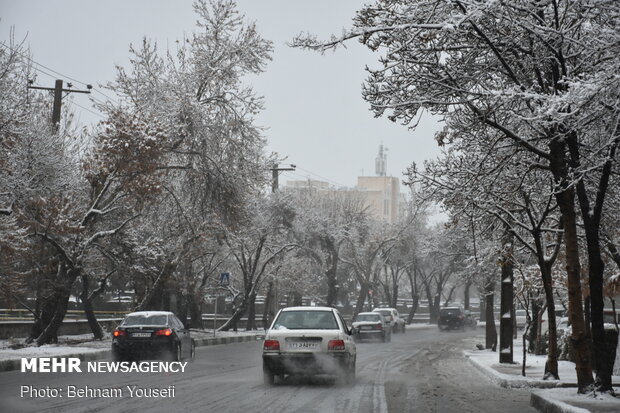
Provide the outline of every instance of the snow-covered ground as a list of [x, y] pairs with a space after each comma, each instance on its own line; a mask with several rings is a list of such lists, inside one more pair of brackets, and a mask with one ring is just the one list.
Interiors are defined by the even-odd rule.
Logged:
[[[488, 350], [478, 350], [466, 351], [465, 355], [475, 367], [479, 369], [500, 386], [510, 388], [532, 388], [534, 396], [540, 404], [552, 404], [558, 408], [557, 412], [620, 412], [620, 398], [615, 398], [607, 394], [596, 394], [578, 395], [576, 387], [577, 381], [574, 363], [566, 361], [558, 361], [558, 367], [560, 380], [543, 380], [546, 356], [527, 354], [526, 363], [526, 376], [521, 376], [522, 364], [522, 349], [521, 338], [514, 341], [514, 358], [515, 364], [499, 364], [499, 353]], [[613, 384], [620, 384], [620, 376], [613, 376]], [[620, 387], [616, 387], [616, 393], [620, 394]], [[474, 342], [471, 348], [475, 348]]]

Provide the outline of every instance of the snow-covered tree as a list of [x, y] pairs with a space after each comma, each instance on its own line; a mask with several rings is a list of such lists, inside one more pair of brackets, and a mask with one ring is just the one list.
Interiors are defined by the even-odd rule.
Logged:
[[611, 390], [611, 373], [602, 356], [605, 348], [602, 320], [603, 299], [602, 295], [604, 263], [601, 258], [599, 234], [600, 221], [620, 139], [617, 127], [619, 109], [618, 58], [620, 45], [617, 27], [620, 5], [614, 0], [589, 1], [505, 2], [460, 0], [455, 2], [386, 0], [364, 6], [354, 19], [354, 28], [324, 43], [308, 37], [295, 39], [296, 45], [322, 50], [332, 48], [355, 37], [373, 50], [382, 50], [381, 67], [372, 70], [362, 93], [377, 116], [386, 115], [391, 120], [409, 123], [417, 118], [419, 110], [426, 109], [443, 117], [447, 128], [436, 138], [441, 142], [455, 141], [466, 130], [494, 130], [503, 144], [519, 147], [531, 154], [523, 169], [536, 168], [546, 171], [554, 178], [555, 196], [563, 221], [569, 289], [569, 315], [577, 355], [576, 368], [580, 393], [586, 392], [593, 381], [588, 351], [581, 293], [580, 265], [575, 206], [577, 200], [585, 228], [588, 249], [589, 286], [592, 303], [592, 332], [596, 356], [597, 386], [603, 391]]

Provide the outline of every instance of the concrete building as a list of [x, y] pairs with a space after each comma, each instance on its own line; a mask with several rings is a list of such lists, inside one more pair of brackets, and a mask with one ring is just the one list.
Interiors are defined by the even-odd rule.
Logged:
[[395, 177], [387, 176], [387, 148], [380, 144], [378, 156], [375, 161], [375, 168], [376, 176], [358, 176], [356, 190], [360, 192], [366, 201], [371, 213], [379, 220], [389, 223], [395, 223], [398, 219], [400, 210], [402, 209], [402, 202], [403, 198], [400, 193], [400, 186], [399, 179]]
[[359, 176], [357, 180], [356, 190], [361, 194], [367, 204], [371, 213], [379, 220], [389, 223], [393, 223], [397, 221], [398, 217], [400, 198], [399, 181], [397, 177], [383, 176]]
[[307, 180], [286, 181], [285, 190], [300, 190], [309, 191], [313, 193], [326, 194], [334, 192], [343, 193], [347, 193], [350, 195], [359, 196], [367, 206], [370, 212], [377, 220], [388, 223], [395, 223], [404, 210], [405, 197], [400, 192], [400, 183], [398, 178], [387, 175], [387, 148], [380, 144], [378, 156], [375, 161], [375, 168], [376, 176], [359, 176], [357, 179], [357, 186], [351, 189], [335, 188], [324, 181], [307, 179]]

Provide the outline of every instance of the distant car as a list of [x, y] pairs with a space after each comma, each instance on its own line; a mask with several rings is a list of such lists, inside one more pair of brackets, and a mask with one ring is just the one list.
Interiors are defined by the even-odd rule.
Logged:
[[395, 333], [402, 332], [400, 333], [405, 333], [406, 329], [406, 324], [405, 320], [401, 318], [398, 312], [395, 308], [376, 308], [371, 311], [375, 312], [379, 312], [384, 315], [384, 317], [388, 318], [392, 327], [392, 332]]
[[560, 317], [557, 323], [556, 329], [558, 332], [559, 333], [561, 331], [566, 331], [568, 330], [570, 326], [568, 317]]
[[447, 330], [456, 329], [465, 330], [466, 323], [465, 322], [465, 313], [463, 307], [445, 307], [440, 309], [439, 317], [438, 322], [438, 326], [439, 330]]
[[613, 324], [615, 325], [618, 320], [618, 313], [613, 310], [609, 309], [604, 309], [603, 314], [603, 322], [607, 324]]
[[164, 358], [179, 362], [183, 359], [193, 359], [195, 355], [195, 343], [187, 329], [174, 313], [161, 311], [142, 311], [128, 314], [114, 331], [112, 341], [112, 354], [114, 359], [118, 361], [130, 361], [153, 358]]
[[391, 342], [391, 333], [392, 329], [389, 321], [379, 312], [364, 312], [359, 314], [353, 319], [352, 326], [353, 336], [355, 340], [359, 340], [372, 338], [376, 338], [380, 339], [384, 342]]
[[465, 318], [464, 321], [466, 326], [476, 330], [477, 327], [477, 320], [473, 314], [468, 310], [464, 310], [464, 314]]
[[287, 375], [309, 375], [326, 374], [339, 376], [349, 384], [355, 380], [356, 364], [356, 346], [350, 330], [338, 310], [328, 307], [307, 307], [303, 306], [284, 308], [279, 311], [265, 336], [262, 353], [264, 382], [268, 385], [273, 385], [277, 379], [281, 380]]
[[522, 329], [526, 327], [525, 326], [527, 322], [527, 315], [526, 310], [520, 309], [519, 309], [515, 311], [515, 315], [516, 325], [518, 329]]
[[[546, 310], [542, 312], [541, 318], [540, 333], [542, 335], [548, 334], [549, 323], [548, 322], [548, 309], [544, 309]], [[559, 306], [555, 307], [556, 326], [559, 319], [566, 316], [566, 311], [563, 307]]]

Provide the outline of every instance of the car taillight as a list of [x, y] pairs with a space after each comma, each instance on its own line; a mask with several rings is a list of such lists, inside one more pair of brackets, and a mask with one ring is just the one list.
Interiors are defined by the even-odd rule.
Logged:
[[280, 344], [278, 340], [265, 340], [264, 343], [263, 348], [264, 350], [273, 351], [279, 351], [280, 349]]
[[160, 336], [168, 336], [172, 335], [172, 331], [170, 328], [166, 328], [166, 329], [157, 330], [155, 333], [155, 335]]
[[328, 350], [331, 351], [345, 350], [345, 344], [343, 340], [330, 340], [328, 343]]
[[124, 330], [116, 329], [115, 331], [114, 329], [113, 335], [114, 337], [118, 337], [121, 336], [126, 335], [126, 332]]
[[375, 329], [383, 329], [383, 325], [380, 323], [379, 323], [375, 325]]

